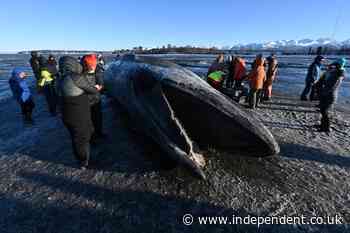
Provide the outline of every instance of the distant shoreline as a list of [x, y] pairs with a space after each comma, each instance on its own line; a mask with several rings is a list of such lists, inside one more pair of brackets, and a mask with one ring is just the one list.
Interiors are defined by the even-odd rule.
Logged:
[[[292, 48], [257, 48], [221, 49], [214, 47], [209, 48], [193, 47], [189, 46], [183, 47], [166, 47], [158, 48], [146, 49], [141, 46], [130, 49], [123, 49], [110, 51], [96, 50], [52, 50], [48, 49], [42, 50], [34, 50], [39, 53], [44, 54], [71, 54], [75, 55], [92, 53], [121, 55], [126, 53], [143, 54], [149, 55], [154, 54], [221, 54], [239, 54], [248, 55], [261, 53], [265, 54], [270, 53], [274, 53], [278, 55], [342, 55], [350, 55], [350, 49], [343, 48], [341, 49], [337, 49], [330, 47], [324, 46], [314, 47]], [[16, 54], [23, 54], [27, 55], [31, 53], [31, 51], [21, 51]]]

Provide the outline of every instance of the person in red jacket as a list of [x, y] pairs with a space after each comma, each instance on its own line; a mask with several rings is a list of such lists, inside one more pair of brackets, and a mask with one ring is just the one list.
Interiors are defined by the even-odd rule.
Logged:
[[244, 59], [240, 57], [236, 57], [235, 60], [234, 65], [235, 63], [233, 75], [233, 79], [235, 83], [234, 85], [234, 89], [236, 90], [240, 88], [241, 88], [242, 81], [243, 81], [246, 75], [246, 64]]

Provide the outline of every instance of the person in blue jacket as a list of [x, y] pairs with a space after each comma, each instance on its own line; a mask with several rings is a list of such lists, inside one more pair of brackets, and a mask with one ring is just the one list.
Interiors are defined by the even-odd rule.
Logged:
[[316, 88], [315, 84], [316, 84], [319, 79], [321, 75], [321, 67], [323, 60], [324, 62], [324, 57], [320, 55], [318, 55], [315, 59], [313, 63], [309, 66], [305, 82], [305, 87], [301, 95], [301, 99], [302, 101], [306, 101], [308, 100], [307, 96], [310, 93], [309, 100], [311, 101], [315, 100]]
[[26, 80], [27, 76], [23, 69], [19, 68], [14, 68], [12, 72], [11, 78], [9, 80], [10, 89], [11, 89], [13, 96], [17, 101], [20, 105], [23, 116], [25, 123], [33, 123], [32, 118], [32, 112], [35, 106], [30, 89]]

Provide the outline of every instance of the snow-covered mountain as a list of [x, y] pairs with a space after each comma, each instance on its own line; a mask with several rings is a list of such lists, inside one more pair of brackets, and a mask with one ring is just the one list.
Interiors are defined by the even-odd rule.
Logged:
[[350, 39], [346, 40], [342, 42], [341, 43], [342, 46], [346, 47], [350, 47]]
[[329, 38], [319, 38], [321, 39], [314, 40], [310, 39], [292, 40], [283, 40], [273, 41], [261, 43], [239, 44], [234, 45], [231, 49], [294, 49], [312, 47], [317, 47], [321, 46], [326, 47], [331, 47], [338, 48], [345, 47], [350, 48], [350, 39], [340, 42], [337, 41]]

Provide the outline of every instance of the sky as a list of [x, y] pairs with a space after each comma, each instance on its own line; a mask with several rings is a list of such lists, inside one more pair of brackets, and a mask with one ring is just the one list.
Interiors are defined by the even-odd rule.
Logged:
[[186, 45], [201, 46], [231, 46], [238, 43], [248, 43], [287, 39], [302, 39], [307, 38], [314, 39], [330, 37], [340, 41], [350, 39], [350, 0], [335, 0], [331, 1], [313, 0], [245, 0], [241, 1], [227, 0], [146, 0], [90, 0], [26, 1], [11, 0], [1, 2], [0, 15], [0, 51], [17, 51], [39, 49], [109, 50], [141, 46], [150, 48], [170, 44], [178, 46]]

